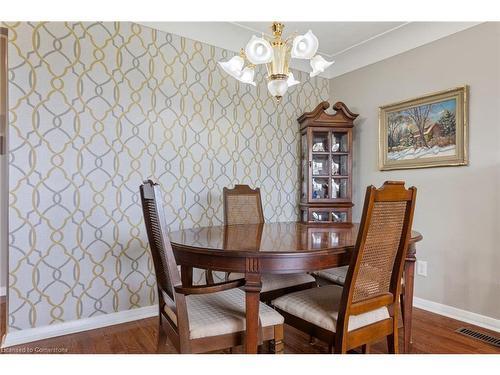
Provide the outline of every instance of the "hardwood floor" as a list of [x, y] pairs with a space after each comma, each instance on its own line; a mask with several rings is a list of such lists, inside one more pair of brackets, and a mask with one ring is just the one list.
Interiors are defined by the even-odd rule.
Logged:
[[[134, 353], [138, 354], [155, 353], [176, 353], [172, 344], [162, 335], [160, 344], [158, 346], [158, 318], [149, 318], [141, 320], [94, 330], [39, 341], [4, 349], [4, 353], [32, 352], [37, 353], [85, 353], [89, 354], [98, 353]], [[500, 349], [466, 337], [454, 332], [459, 327], [472, 327], [484, 333], [499, 334], [452, 319], [415, 308], [414, 315], [412, 353], [420, 354], [427, 353], [493, 353], [500, 354]], [[327, 353], [327, 346], [320, 341], [310, 345], [308, 336], [289, 326], [285, 326], [285, 353], [293, 354], [310, 353]], [[372, 353], [387, 353], [386, 341], [377, 343], [372, 346]], [[0, 305], [0, 325], [1, 333], [5, 331], [4, 302]], [[241, 353], [241, 347], [234, 349], [235, 353]], [[261, 352], [268, 352], [265, 345]]]

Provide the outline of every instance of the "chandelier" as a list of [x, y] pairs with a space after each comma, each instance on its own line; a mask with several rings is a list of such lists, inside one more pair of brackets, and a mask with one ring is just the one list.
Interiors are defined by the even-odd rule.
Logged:
[[264, 36], [258, 37], [254, 35], [246, 45], [245, 49], [241, 49], [239, 56], [235, 56], [227, 61], [218, 62], [224, 71], [241, 82], [255, 86], [254, 78], [256, 65], [266, 64], [268, 82], [267, 87], [271, 95], [275, 97], [278, 103], [289, 88], [300, 83], [294, 78], [293, 74], [289, 69], [290, 58], [310, 60], [312, 71], [309, 77], [314, 77], [322, 72], [335, 62], [326, 61], [322, 56], [316, 54], [319, 43], [317, 38], [310, 30], [303, 35], [295, 36], [291, 42], [292, 37], [283, 40], [281, 35], [285, 24], [274, 22], [271, 28], [273, 33], [274, 38], [267, 40]]

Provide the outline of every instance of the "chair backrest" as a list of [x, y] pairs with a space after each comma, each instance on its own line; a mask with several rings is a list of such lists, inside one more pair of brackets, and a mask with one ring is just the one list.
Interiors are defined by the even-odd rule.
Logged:
[[[150, 180], [146, 180], [140, 187], [140, 192], [145, 224], [154, 265], [157, 282], [160, 305], [165, 304], [177, 315], [177, 298], [184, 298], [175, 294], [174, 286], [181, 285], [181, 280], [173, 252], [167, 233], [168, 233], [159, 185]], [[175, 322], [178, 317], [171, 317]]]
[[258, 187], [254, 190], [247, 185], [236, 185], [233, 189], [223, 188], [224, 212], [224, 225], [249, 224], [255, 224], [264, 223], [264, 218], [261, 200], [260, 190]]
[[416, 188], [405, 189], [404, 182], [386, 181], [379, 190], [372, 186], [367, 187], [362, 217], [355, 249], [351, 261], [347, 275], [340, 311], [349, 315], [355, 315], [397, 302], [399, 297], [400, 283], [409, 240], [411, 236], [411, 231], [416, 195]]

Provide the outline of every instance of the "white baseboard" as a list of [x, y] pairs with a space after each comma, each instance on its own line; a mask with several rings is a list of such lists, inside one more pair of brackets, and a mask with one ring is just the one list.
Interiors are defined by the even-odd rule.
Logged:
[[461, 321], [494, 331], [500, 332], [500, 319], [497, 319], [457, 308], [416, 297], [414, 297], [413, 302], [415, 307], [429, 311], [434, 313], [452, 318]]
[[0, 297], [5, 296], [6, 294], [6, 287], [0, 287]]
[[8, 332], [4, 337], [1, 347], [2, 348], [45, 339], [85, 331], [104, 327], [128, 322], [151, 317], [158, 315], [158, 304], [150, 306], [123, 311], [72, 321], [37, 328], [33, 328], [24, 330]]

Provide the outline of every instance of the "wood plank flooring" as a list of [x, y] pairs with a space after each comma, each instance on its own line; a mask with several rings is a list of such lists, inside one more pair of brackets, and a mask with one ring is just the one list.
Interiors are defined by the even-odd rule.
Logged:
[[[64, 353], [84, 354], [117, 353], [134, 353], [138, 354], [155, 353], [176, 353], [174, 346], [162, 335], [158, 341], [158, 318], [149, 318], [141, 320], [94, 330], [59, 337], [26, 344], [4, 349], [3, 352]], [[412, 353], [420, 354], [427, 353], [439, 354], [450, 353], [493, 353], [500, 354], [500, 349], [461, 335], [453, 331], [462, 326], [474, 328], [482, 332], [496, 335], [500, 334], [465, 323], [415, 308], [414, 313]], [[327, 346], [319, 341], [310, 345], [308, 336], [290, 326], [285, 326], [285, 353], [294, 354], [317, 353], [327, 353]], [[0, 328], [2, 335], [5, 330], [5, 303], [0, 300]], [[387, 353], [386, 341], [377, 343], [372, 346], [372, 353]], [[241, 353], [241, 347], [234, 349], [235, 353]], [[268, 348], [264, 345], [261, 352], [266, 353]]]

